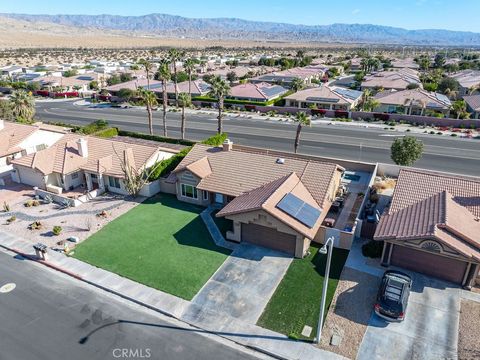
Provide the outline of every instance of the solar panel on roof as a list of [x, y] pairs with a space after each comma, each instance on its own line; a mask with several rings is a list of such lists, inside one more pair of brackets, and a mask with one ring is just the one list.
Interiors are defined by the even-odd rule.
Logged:
[[288, 192], [276, 206], [279, 209], [283, 211], [292, 217], [312, 229], [321, 214], [320, 210], [308, 204], [296, 196]]

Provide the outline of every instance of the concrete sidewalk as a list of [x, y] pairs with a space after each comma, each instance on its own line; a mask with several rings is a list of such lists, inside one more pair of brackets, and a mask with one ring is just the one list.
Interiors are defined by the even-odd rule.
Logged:
[[[216, 335], [281, 359], [345, 359], [340, 356], [320, 349], [308, 343], [291, 340], [286, 336], [231, 317], [220, 314], [211, 309], [203, 308], [193, 303], [122, 277], [102, 269], [90, 265], [60, 253], [49, 251], [47, 261], [39, 261], [39, 262], [97, 287], [166, 315], [173, 317], [191, 325], [211, 332]], [[32, 244], [7, 233], [0, 231], [0, 247], [35, 259]]]

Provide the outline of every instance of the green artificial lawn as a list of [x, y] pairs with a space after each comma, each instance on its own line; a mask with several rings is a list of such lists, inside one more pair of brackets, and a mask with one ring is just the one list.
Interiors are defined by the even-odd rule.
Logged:
[[[263, 327], [289, 336], [293, 338], [313, 340], [315, 338], [319, 315], [323, 284], [325, 267], [327, 256], [319, 253], [319, 246], [312, 243], [310, 250], [311, 254], [303, 259], [294, 259], [281, 282], [266, 307], [257, 324]], [[332, 300], [342, 270], [349, 252], [341, 249], [334, 249], [332, 256], [326, 303], [326, 314]], [[306, 324], [314, 329], [307, 339], [300, 334]]]
[[216, 246], [199, 215], [203, 208], [178, 201], [175, 196], [162, 194], [147, 200], [113, 221], [76, 247], [74, 257], [91, 264], [149, 286], [188, 300], [192, 298], [230, 254], [229, 250]]

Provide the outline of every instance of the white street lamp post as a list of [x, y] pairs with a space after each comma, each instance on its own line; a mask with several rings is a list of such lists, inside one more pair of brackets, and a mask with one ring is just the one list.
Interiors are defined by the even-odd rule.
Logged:
[[[325, 308], [326, 299], [328, 283], [329, 274], [333, 249], [334, 237], [329, 237], [325, 243], [319, 251], [322, 254], [328, 254], [325, 271], [321, 302], [320, 313], [317, 330], [316, 344], [320, 344], [321, 339]], [[326, 248], [329, 247], [329, 249]]]

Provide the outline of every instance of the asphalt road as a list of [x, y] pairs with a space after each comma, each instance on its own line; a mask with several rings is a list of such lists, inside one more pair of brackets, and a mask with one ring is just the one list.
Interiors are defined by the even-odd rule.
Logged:
[[[252, 351], [215, 340], [214, 335], [202, 333], [185, 325], [99, 290], [38, 264], [0, 252], [0, 286], [9, 283], [16, 283], [16, 288], [8, 293], [0, 293], [0, 360], [62, 360], [67, 359], [71, 360], [144, 359], [174, 359], [244, 360], [257, 359]], [[260, 358], [268, 358], [262, 354]]]
[[[303, 128], [299, 153], [368, 162], [392, 163], [390, 156], [390, 147], [394, 138], [406, 134], [377, 128], [347, 125], [336, 125], [316, 124], [309, 128]], [[437, 135], [420, 134], [415, 135], [424, 142], [424, 153], [422, 158], [416, 162], [415, 167], [470, 175], [480, 176], [480, 141], [475, 139], [462, 139]], [[54, 121], [72, 124], [83, 125], [99, 119], [108, 120], [111, 125], [126, 130], [148, 132], [146, 112], [141, 109], [91, 108], [77, 106], [70, 102], [38, 102], [37, 107], [37, 116], [44, 121]], [[233, 141], [245, 145], [293, 152], [293, 143], [296, 129], [294, 125], [282, 122], [230, 117], [226, 117], [224, 124], [225, 130]], [[193, 140], [200, 140], [214, 134], [217, 126], [215, 116], [207, 114], [187, 114], [187, 126], [186, 137]], [[180, 113], [170, 112], [167, 116], [169, 136], [180, 137]], [[154, 112], [154, 133], [162, 134], [161, 112]]]

